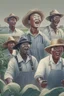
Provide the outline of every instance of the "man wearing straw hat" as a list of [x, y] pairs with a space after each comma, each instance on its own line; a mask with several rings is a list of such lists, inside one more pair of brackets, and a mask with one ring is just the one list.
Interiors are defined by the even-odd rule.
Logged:
[[44, 34], [51, 40], [55, 38], [64, 38], [64, 34], [62, 30], [62, 28], [61, 30], [58, 26], [60, 22], [60, 20], [63, 16], [63, 14], [61, 14], [55, 9], [56, 10], [52, 10], [50, 13], [50, 14], [46, 19], [52, 23], [50, 25], [45, 27], [43, 31]]
[[14, 57], [16, 54], [16, 50], [13, 49], [13, 48], [16, 44], [17, 43], [13, 37], [11, 36], [10, 36], [7, 41], [3, 44], [3, 46], [5, 49], [4, 53], [6, 57], [6, 54], [9, 58], [10, 55], [10, 58], [13, 54]]
[[4, 19], [4, 20], [9, 26], [5, 33], [3, 34], [8, 34], [14, 36], [15, 38], [16, 39], [17, 39], [22, 35], [24, 34], [23, 31], [15, 27], [17, 22], [19, 19], [19, 17], [12, 13], [9, 15], [9, 16]]
[[38, 82], [41, 87], [43, 88], [47, 87], [49, 89], [56, 87], [64, 86], [64, 60], [61, 56], [64, 50], [64, 40], [60, 39], [54, 39], [53, 41], [52, 39], [50, 46], [46, 47], [45, 49], [49, 54], [50, 52], [50, 55], [42, 59], [39, 63], [37, 70], [35, 74], [35, 78]]
[[4, 78], [7, 84], [14, 81], [15, 82], [19, 84], [22, 88], [26, 85], [29, 84], [36, 84], [34, 78], [34, 74], [37, 68], [38, 64], [38, 63], [35, 57], [29, 54], [29, 51], [28, 53], [31, 44], [32, 43], [25, 38], [26, 37], [21, 37], [19, 41], [14, 47], [14, 49], [17, 49], [19, 51], [17, 55], [17, 56], [14, 57], [9, 61], [7, 70], [4, 76]]
[[[28, 32], [27, 32], [26, 36], [32, 43], [30, 49], [31, 54], [36, 57], [36, 58], [38, 61], [39, 63], [40, 59], [41, 59], [45, 57], [46, 55], [47, 57], [47, 54], [44, 49], [44, 46], [45, 48], [48, 44], [49, 46], [49, 41], [47, 37], [45, 36], [46, 35], [41, 32], [40, 31], [39, 29], [40, 25], [44, 18], [44, 16], [43, 12], [37, 9], [32, 9], [34, 10], [31, 10], [23, 17], [22, 22], [25, 27], [29, 28]], [[43, 53], [43, 54], [42, 55], [42, 53]]]

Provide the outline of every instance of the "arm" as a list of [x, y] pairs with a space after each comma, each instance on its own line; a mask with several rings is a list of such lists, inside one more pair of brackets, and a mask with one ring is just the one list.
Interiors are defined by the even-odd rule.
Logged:
[[41, 87], [45, 88], [47, 85], [47, 81], [44, 80], [45, 70], [45, 62], [44, 61], [46, 60], [42, 59], [39, 63], [39, 64], [34, 77], [38, 82]]
[[9, 61], [8, 66], [8, 67], [5, 73], [4, 77], [5, 81], [7, 84], [13, 81], [14, 76], [15, 72], [15, 61], [14, 57]]

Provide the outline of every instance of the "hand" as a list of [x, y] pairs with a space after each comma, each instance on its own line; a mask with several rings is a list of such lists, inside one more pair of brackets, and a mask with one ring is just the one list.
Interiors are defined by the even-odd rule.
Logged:
[[41, 84], [40, 83], [41, 87], [45, 88], [47, 85], [47, 81], [45, 80], [43, 80]]
[[64, 79], [62, 80], [61, 81], [61, 82], [64, 87]]

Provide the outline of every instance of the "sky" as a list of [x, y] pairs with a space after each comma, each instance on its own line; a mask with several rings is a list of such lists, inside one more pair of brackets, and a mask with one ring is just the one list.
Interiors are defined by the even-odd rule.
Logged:
[[[41, 24], [42, 28], [44, 26], [48, 26], [46, 25], [50, 24], [50, 22], [46, 20], [46, 17], [49, 16], [50, 11], [54, 9], [58, 10], [60, 13], [64, 14], [64, 0], [0, 0], [0, 26], [8, 26], [8, 25], [5, 21], [4, 23], [4, 18], [9, 16], [10, 13], [14, 13], [17, 17], [18, 15], [20, 19], [17, 23], [17, 25], [22, 25], [22, 19], [24, 15], [25, 17], [25, 15], [29, 10], [37, 8], [38, 9], [42, 11], [43, 11], [43, 12], [45, 16], [44, 20], [43, 21]], [[64, 16], [63, 18], [62, 16], [61, 21], [59, 24], [60, 25], [64, 25]]]

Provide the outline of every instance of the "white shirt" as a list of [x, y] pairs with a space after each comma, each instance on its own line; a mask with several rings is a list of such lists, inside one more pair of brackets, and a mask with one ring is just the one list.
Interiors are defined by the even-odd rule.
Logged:
[[[56, 65], [52, 59], [52, 56], [50, 56], [52, 55], [48, 56], [44, 58], [40, 61], [37, 69], [34, 77], [35, 77], [36, 80], [38, 77], [42, 77], [42, 78], [46, 77], [47, 78], [51, 70], [51, 68], [57, 70], [62, 70], [61, 67], [62, 67], [61, 63], [63, 60], [63, 66], [64, 64], [64, 59], [62, 58], [60, 58], [60, 59], [57, 63]], [[51, 63], [51, 67], [50, 65]], [[63, 67], [63, 69], [64, 69], [64, 68]]]
[[45, 27], [43, 31], [44, 34], [50, 39], [60, 38], [64, 38], [64, 33], [62, 29], [58, 28], [57, 29], [56, 34], [54, 31], [50, 26], [50, 25], [46, 27]]
[[[14, 79], [13, 78], [18, 76], [19, 72], [20, 72], [19, 69], [16, 59], [14, 57], [9, 61], [8, 66], [8, 67], [5, 73], [4, 78], [5, 79], [10, 78]], [[19, 53], [17, 54], [18, 62], [20, 62], [21, 66], [23, 72], [27, 72], [32, 70], [30, 62], [30, 60], [29, 56], [27, 56], [27, 60], [25, 62], [23, 59]], [[32, 56], [33, 65], [35, 70], [37, 69], [38, 63], [35, 57]]]

